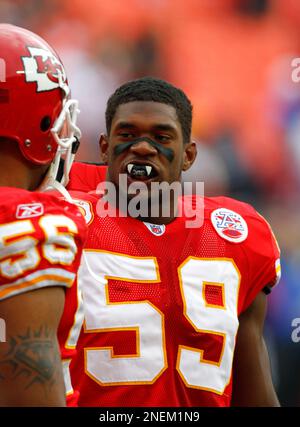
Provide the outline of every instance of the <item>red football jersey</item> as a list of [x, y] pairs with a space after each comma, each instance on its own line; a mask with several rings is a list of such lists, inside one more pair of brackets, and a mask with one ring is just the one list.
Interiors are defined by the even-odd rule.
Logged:
[[56, 285], [60, 285], [66, 288], [66, 305], [59, 325], [58, 336], [63, 363], [67, 392], [68, 402], [71, 406], [76, 400], [70, 385], [70, 376], [68, 370], [70, 361], [74, 354], [77, 337], [74, 342], [74, 335], [68, 334], [74, 322], [78, 304], [77, 291], [75, 279], [79, 264], [86, 232], [86, 225], [83, 217], [77, 207], [48, 193], [31, 192], [21, 189], [5, 187], [1, 187], [0, 198], [0, 300], [39, 288]]
[[88, 193], [89, 192], [95, 192], [99, 183], [105, 181], [106, 177], [107, 167], [106, 165], [90, 164], [86, 163], [74, 162], [71, 169], [69, 177], [69, 182], [67, 186], [68, 191], [80, 191]]
[[232, 383], [232, 366], [236, 336], [238, 329], [238, 317], [253, 301], [258, 293], [266, 286], [272, 286], [277, 282], [280, 270], [278, 247], [269, 225], [250, 205], [224, 197], [204, 199], [203, 222], [198, 228], [187, 228], [188, 207], [200, 200], [193, 197], [187, 197], [182, 200], [182, 215], [166, 226], [145, 223], [129, 217], [102, 217], [97, 214], [97, 199], [91, 206], [91, 197], [85, 202], [90, 224], [78, 276], [79, 286], [83, 294], [84, 322], [77, 346], [77, 357], [70, 364], [72, 383], [80, 391], [79, 406], [115, 406], [119, 407], [138, 406], [229, 406], [231, 401]]

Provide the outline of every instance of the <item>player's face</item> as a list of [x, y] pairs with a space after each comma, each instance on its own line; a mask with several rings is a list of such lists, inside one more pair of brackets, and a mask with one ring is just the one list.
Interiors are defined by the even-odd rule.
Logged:
[[187, 170], [194, 161], [196, 150], [194, 142], [184, 144], [181, 125], [177, 117], [175, 108], [167, 104], [147, 101], [134, 101], [119, 106], [113, 119], [110, 134], [101, 138], [100, 144], [103, 157], [108, 162], [108, 174], [109, 180], [118, 186], [119, 174], [126, 174], [128, 185], [137, 182], [144, 182], [149, 189], [151, 182], [165, 182], [170, 183], [180, 180], [182, 170]]

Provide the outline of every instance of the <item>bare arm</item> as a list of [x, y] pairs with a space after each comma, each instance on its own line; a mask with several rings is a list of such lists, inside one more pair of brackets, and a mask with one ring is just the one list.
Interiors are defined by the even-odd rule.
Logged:
[[0, 406], [65, 406], [65, 392], [63, 380], [61, 359], [57, 339], [57, 330], [64, 306], [64, 291], [62, 287], [50, 287], [39, 289], [14, 296], [0, 302], [0, 317], [6, 321], [6, 343], [0, 343]]
[[240, 316], [240, 324], [237, 338], [233, 370], [233, 385], [232, 406], [280, 406], [272, 381], [269, 358], [263, 336], [263, 330], [266, 308], [266, 295], [261, 292], [256, 298], [249, 308]]

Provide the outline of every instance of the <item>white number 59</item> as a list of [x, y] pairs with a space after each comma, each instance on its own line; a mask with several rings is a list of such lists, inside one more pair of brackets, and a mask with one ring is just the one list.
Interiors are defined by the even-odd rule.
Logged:
[[[156, 258], [146, 257], [136, 257], [103, 251], [93, 251], [85, 250], [79, 274], [79, 282], [83, 292], [86, 332], [103, 332], [129, 330], [135, 330], [137, 339], [137, 351], [135, 355], [115, 356], [113, 347], [103, 348], [85, 348], [86, 372], [94, 381], [104, 385], [153, 383], [167, 368], [164, 320], [164, 314], [148, 300], [119, 303], [109, 302], [108, 283], [109, 279], [115, 279], [127, 282], [145, 282], [149, 284], [161, 282]], [[187, 387], [203, 389], [222, 394], [230, 380], [236, 334], [238, 327], [237, 309], [240, 274], [232, 259], [204, 259], [189, 257], [177, 269], [184, 309], [184, 315], [197, 333], [219, 334], [223, 343], [219, 360], [212, 361], [205, 358], [203, 349], [187, 347], [179, 344], [176, 369]], [[206, 290], [210, 288], [220, 290], [219, 302], [213, 304], [206, 296]]]

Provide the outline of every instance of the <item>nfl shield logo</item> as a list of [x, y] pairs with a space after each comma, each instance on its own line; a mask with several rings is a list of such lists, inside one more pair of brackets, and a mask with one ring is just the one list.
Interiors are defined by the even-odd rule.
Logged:
[[156, 236], [160, 236], [164, 234], [165, 230], [165, 225], [154, 224], [150, 223], [144, 222], [145, 226], [148, 228], [150, 232]]

